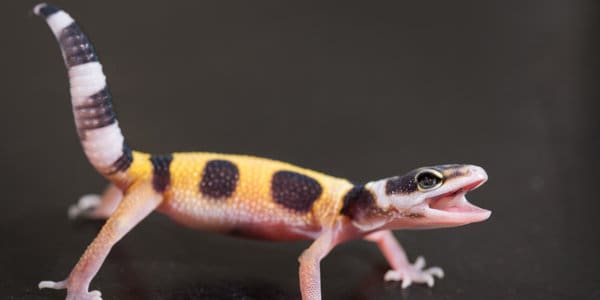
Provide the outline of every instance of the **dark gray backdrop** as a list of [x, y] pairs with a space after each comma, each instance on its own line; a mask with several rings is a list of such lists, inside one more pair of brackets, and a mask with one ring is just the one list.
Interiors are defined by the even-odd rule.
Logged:
[[[431, 289], [419, 285], [402, 292], [399, 283], [383, 283], [386, 263], [374, 245], [358, 241], [339, 246], [322, 262], [324, 299], [600, 299], [598, 163], [599, 143], [597, 115], [598, 45], [598, 10], [592, 1], [468, 1], [374, 2], [188, 1], [182, 2], [54, 1], [75, 16], [95, 44], [106, 72], [126, 138], [134, 148], [155, 153], [193, 150], [251, 154], [283, 160], [361, 182], [393, 175], [424, 165], [457, 162], [479, 164], [488, 170], [490, 181], [469, 197], [474, 203], [494, 211], [490, 221], [461, 228], [397, 233], [412, 258], [424, 254], [430, 264], [443, 266], [448, 276]], [[102, 224], [98, 222], [68, 222], [65, 209], [82, 194], [100, 191], [106, 183], [87, 163], [76, 138], [71, 113], [66, 76], [57, 45], [45, 23], [29, 14], [33, 1], [3, 2], [1, 63], [2, 101], [0, 160], [2, 194], [0, 224], [0, 295], [5, 299], [61, 299], [65, 291], [36, 290], [38, 280], [63, 280]], [[182, 228], [159, 215], [151, 215], [115, 247], [91, 287], [102, 291], [107, 299], [299, 299], [296, 258], [309, 242], [271, 243], [236, 239]]]

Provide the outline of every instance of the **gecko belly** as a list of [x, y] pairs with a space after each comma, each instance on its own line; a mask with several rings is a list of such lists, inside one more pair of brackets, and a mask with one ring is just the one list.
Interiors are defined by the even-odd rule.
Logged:
[[219, 232], [225, 234], [241, 237], [265, 240], [292, 240], [313, 239], [320, 233], [321, 227], [311, 216], [296, 214], [279, 208], [259, 205], [255, 202], [244, 199], [231, 199], [226, 203], [216, 202], [212, 199], [200, 198], [169, 198], [157, 209], [178, 223], [194, 229]]

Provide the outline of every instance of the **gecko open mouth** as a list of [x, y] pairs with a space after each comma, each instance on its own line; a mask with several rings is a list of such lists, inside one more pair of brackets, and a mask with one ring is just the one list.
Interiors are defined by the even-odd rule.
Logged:
[[456, 190], [431, 198], [426, 201], [429, 209], [433, 212], [447, 213], [461, 215], [481, 215], [482, 218], [484, 214], [489, 217], [490, 211], [481, 208], [472, 204], [466, 199], [465, 194], [481, 185], [486, 180], [479, 180], [469, 184], [468, 184]]

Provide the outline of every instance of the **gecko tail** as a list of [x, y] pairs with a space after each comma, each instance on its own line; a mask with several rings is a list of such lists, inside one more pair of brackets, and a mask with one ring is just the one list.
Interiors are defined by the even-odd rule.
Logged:
[[108, 90], [104, 73], [94, 48], [89, 40], [69, 14], [62, 10], [42, 2], [33, 8], [33, 12], [44, 19], [52, 31], [59, 44], [68, 73], [72, 106], [77, 132], [84, 151], [91, 164], [102, 174], [110, 179], [114, 176], [123, 177], [133, 161], [132, 151], [125, 142], [112, 104], [112, 98]]

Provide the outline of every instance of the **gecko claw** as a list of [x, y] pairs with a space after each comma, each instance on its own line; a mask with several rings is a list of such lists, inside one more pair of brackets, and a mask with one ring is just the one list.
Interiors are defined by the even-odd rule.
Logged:
[[400, 269], [392, 270], [387, 271], [384, 277], [384, 281], [402, 281], [401, 287], [404, 289], [408, 287], [413, 283], [426, 283], [428, 287], [434, 287], [435, 277], [443, 278], [444, 274], [443, 270], [439, 267], [432, 267], [427, 269], [423, 269], [425, 266], [425, 260], [421, 255], [415, 260], [414, 264], [409, 264], [404, 267]]

